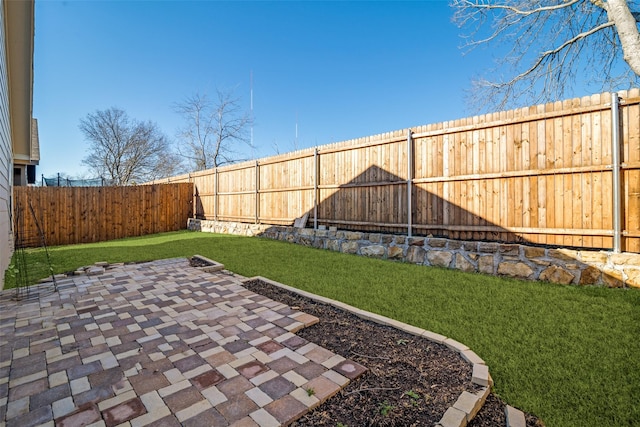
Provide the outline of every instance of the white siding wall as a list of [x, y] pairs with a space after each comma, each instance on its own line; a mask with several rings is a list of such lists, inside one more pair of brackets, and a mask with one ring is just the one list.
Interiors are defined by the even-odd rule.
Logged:
[[6, 54], [6, 49], [4, 11], [4, 2], [0, 0], [0, 289], [3, 288], [5, 271], [9, 264], [13, 248], [13, 240], [11, 218], [11, 194], [13, 169], [12, 164], [12, 148], [9, 123], [9, 110]]

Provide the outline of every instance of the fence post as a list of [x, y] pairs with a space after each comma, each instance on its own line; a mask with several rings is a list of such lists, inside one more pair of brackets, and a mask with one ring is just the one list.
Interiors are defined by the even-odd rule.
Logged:
[[319, 166], [319, 156], [318, 149], [319, 148], [315, 147], [314, 152], [314, 230], [318, 230], [318, 188]]
[[259, 163], [257, 159], [255, 162], [255, 224], [259, 223], [260, 208], [259, 203], [260, 205], [259, 190], [260, 185], [259, 172]]
[[191, 174], [189, 171], [188, 176], [188, 183], [192, 184], [192, 194], [193, 194], [192, 201], [192, 214], [193, 218], [197, 218], [198, 217], [197, 208], [197, 198], [195, 186], [195, 182], [193, 183], [192, 183], [191, 178]]
[[407, 226], [408, 232], [407, 234], [409, 238], [412, 237], [412, 192], [413, 170], [413, 143], [412, 132], [409, 128], [407, 136], [407, 168], [408, 166], [407, 175]]
[[622, 232], [621, 219], [622, 206], [621, 193], [621, 170], [620, 133], [620, 113], [619, 115], [620, 102], [617, 93], [612, 93], [611, 99], [612, 133], [612, 164], [613, 208], [613, 252], [618, 254], [621, 250], [621, 236]]
[[218, 169], [216, 166], [215, 170], [214, 179], [214, 220], [218, 222], [218, 211], [219, 197], [218, 193], [219, 183]]

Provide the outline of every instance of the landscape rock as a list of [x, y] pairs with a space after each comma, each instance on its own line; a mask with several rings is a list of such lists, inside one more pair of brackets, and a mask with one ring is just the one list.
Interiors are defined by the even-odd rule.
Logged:
[[447, 249], [453, 249], [451, 250], [459, 249], [462, 247], [462, 243], [463, 242], [459, 241], [450, 240], [449, 242], [448, 240], [447, 246], [446, 244]]
[[537, 258], [544, 257], [546, 252], [544, 248], [534, 247], [525, 247], [524, 250], [524, 254], [526, 258]]
[[482, 273], [489, 274], [494, 274], [494, 256], [490, 255], [483, 255], [485, 256], [480, 256], [478, 260], [478, 271]]
[[597, 284], [602, 274], [600, 270], [592, 266], [589, 266], [583, 270], [580, 276], [579, 285], [588, 285]]
[[473, 252], [477, 251], [477, 242], [463, 242], [463, 248], [464, 250], [469, 252]]
[[522, 262], [501, 262], [498, 267], [498, 274], [518, 278], [526, 279], [533, 275], [533, 270], [526, 264]]
[[344, 234], [344, 238], [348, 240], [360, 240], [363, 238], [363, 234], [359, 232], [345, 232]]
[[495, 243], [485, 242], [480, 242], [478, 246], [478, 252], [489, 253], [494, 253], [498, 251], [499, 244]]
[[562, 284], [570, 284], [576, 276], [565, 269], [554, 265], [549, 267], [540, 273], [539, 280]]
[[464, 256], [460, 254], [456, 254], [455, 268], [459, 270], [467, 272], [471, 272], [475, 271], [475, 265], [468, 261]]
[[640, 254], [621, 253], [619, 254], [612, 254], [610, 257], [611, 262], [616, 265], [640, 265]]
[[410, 246], [407, 251], [406, 261], [412, 263], [420, 264], [424, 263], [426, 251], [422, 247], [416, 246]]
[[326, 249], [327, 248], [328, 250], [337, 251], [335, 252], [340, 251], [340, 242], [337, 240], [331, 239], [327, 241]]
[[357, 241], [347, 241], [342, 243], [340, 249], [341, 252], [345, 253], [356, 254], [358, 250], [358, 245]]
[[408, 244], [411, 246], [424, 246], [425, 240], [424, 238], [420, 237], [410, 237], [412, 238], [408, 238]]
[[[364, 232], [339, 230], [335, 227], [329, 227], [329, 231], [321, 229], [315, 230], [311, 228], [297, 229], [291, 226], [236, 223], [191, 218], [188, 222], [188, 229], [240, 235], [257, 235], [294, 243], [375, 258], [382, 258], [477, 272], [493, 275], [498, 274], [522, 279], [541, 280], [564, 284], [575, 283], [582, 285], [601, 285], [609, 287], [640, 287], [640, 253], [613, 253], [608, 251], [583, 249], [577, 250], [559, 248], [551, 249], [523, 244], [453, 240], [432, 235], [411, 237], [377, 232]], [[460, 233], [461, 237], [470, 236], [474, 233]], [[98, 270], [88, 274], [101, 274]]]
[[630, 269], [624, 269], [624, 271], [627, 277], [626, 284], [632, 287], [639, 288], [640, 288], [640, 269], [634, 269], [628, 268]]
[[616, 288], [625, 286], [623, 280], [622, 272], [608, 267], [605, 267], [602, 272], [602, 277], [603, 281], [607, 286]]
[[299, 241], [299, 245], [300, 244], [304, 246], [312, 246], [314, 241], [314, 238], [312, 237], [303, 237], [301, 236]]
[[428, 240], [428, 244], [430, 247], [437, 248], [442, 248], [446, 247], [447, 241], [446, 239], [438, 238], [432, 238]]
[[403, 248], [401, 247], [396, 246], [392, 246], [388, 248], [388, 258], [391, 259], [402, 259], [403, 255]]
[[360, 251], [361, 255], [369, 257], [382, 258], [385, 254], [385, 250], [384, 246], [378, 245], [374, 245], [370, 246], [363, 247]]
[[434, 250], [427, 253], [427, 258], [431, 266], [435, 266], [444, 267], [449, 267], [453, 258], [453, 253], [446, 251], [436, 251]]
[[499, 248], [499, 252], [504, 255], [514, 256], [518, 256], [519, 254], [519, 245], [513, 244], [501, 244]]
[[606, 264], [607, 260], [607, 254], [602, 252], [584, 251], [580, 251], [580, 259], [582, 262], [595, 263]]
[[298, 231], [298, 234], [301, 236], [314, 236], [315, 234], [315, 230], [311, 228], [303, 228]]
[[574, 250], [564, 249], [550, 249], [548, 252], [548, 256], [554, 258], [565, 261], [570, 261], [578, 259], [578, 252]]
[[322, 238], [317, 238], [313, 241], [313, 245], [311, 245], [315, 248], [324, 249], [325, 247], [325, 242], [326, 240]]

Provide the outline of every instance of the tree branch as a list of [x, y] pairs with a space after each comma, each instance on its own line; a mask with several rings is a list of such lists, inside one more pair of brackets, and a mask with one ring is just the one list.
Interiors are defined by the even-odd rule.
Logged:
[[527, 16], [565, 8], [569, 7], [584, 0], [571, 0], [567, 2], [551, 6], [543, 6], [528, 10], [521, 10], [516, 7], [503, 4], [487, 4], [476, 1], [462, 0], [466, 7], [471, 7], [481, 9], [506, 10], [522, 16]]
[[[493, 46], [502, 45], [504, 54], [496, 59], [496, 68], [486, 71], [492, 78], [476, 80], [472, 100], [480, 110], [516, 104], [517, 99], [528, 98], [527, 103], [556, 100], [564, 95], [565, 91], [578, 82], [585, 85], [600, 84], [603, 90], [611, 91], [640, 82], [640, 36], [638, 32], [638, 22], [640, 14], [629, 10], [638, 4], [637, 0], [451, 0], [455, 9], [454, 20], [462, 27], [470, 28], [471, 32], [465, 36], [465, 47], [472, 50], [482, 45]], [[616, 65], [625, 60], [629, 68], [622, 69]]]
[[527, 70], [521, 73], [508, 82], [493, 85], [496, 87], [512, 84], [514, 82], [521, 80], [532, 73], [536, 69], [545, 61], [549, 58], [554, 56], [571, 45], [601, 30], [614, 26], [614, 22], [607, 22], [589, 30], [581, 33], [570, 39], [554, 49], [543, 52], [531, 67]]

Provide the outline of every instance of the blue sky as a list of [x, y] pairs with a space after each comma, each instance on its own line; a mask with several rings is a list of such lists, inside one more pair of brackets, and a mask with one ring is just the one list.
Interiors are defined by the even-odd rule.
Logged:
[[303, 148], [472, 115], [465, 107], [465, 91], [471, 87], [470, 79], [490, 67], [492, 51], [484, 48], [463, 56], [459, 29], [451, 21], [452, 11], [446, 1], [380, 2], [282, 2], [64, 1], [36, 0], [34, 115], [39, 121], [41, 160], [37, 175], [53, 176], [58, 172], [73, 176], [93, 176], [81, 163], [89, 147], [78, 128], [79, 121], [89, 113], [114, 106], [126, 110], [132, 118], [154, 121], [173, 140], [182, 119], [171, 106], [198, 91], [214, 94], [216, 89], [234, 88], [247, 111], [250, 103], [251, 75], [253, 75], [255, 157], [274, 155], [276, 145], [282, 153], [294, 149], [297, 116], [299, 148]]

